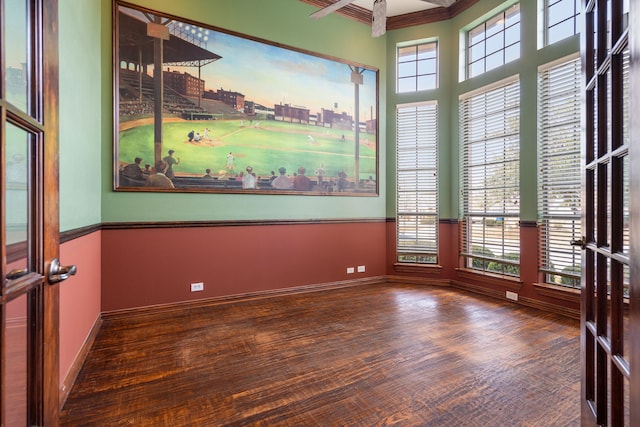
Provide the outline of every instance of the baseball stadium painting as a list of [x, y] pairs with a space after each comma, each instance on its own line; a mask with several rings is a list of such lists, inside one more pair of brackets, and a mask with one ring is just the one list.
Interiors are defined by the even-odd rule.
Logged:
[[138, 191], [313, 195], [336, 196], [378, 196], [378, 69], [275, 44], [116, 1], [114, 40], [116, 49], [114, 64], [115, 137], [114, 188], [119, 191]]

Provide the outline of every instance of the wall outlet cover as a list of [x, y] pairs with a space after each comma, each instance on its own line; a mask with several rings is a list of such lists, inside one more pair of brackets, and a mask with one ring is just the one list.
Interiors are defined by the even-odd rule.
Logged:
[[514, 292], [508, 291], [506, 291], [506, 298], [510, 300], [517, 301], [518, 299], [518, 294]]

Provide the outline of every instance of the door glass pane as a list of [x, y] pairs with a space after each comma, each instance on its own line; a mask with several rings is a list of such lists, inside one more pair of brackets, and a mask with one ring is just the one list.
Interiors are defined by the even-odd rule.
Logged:
[[623, 339], [623, 355], [627, 361], [629, 359], [630, 333], [629, 329], [630, 315], [629, 307], [630, 277], [630, 269], [628, 265], [623, 266], [623, 293], [625, 297], [625, 302], [623, 314], [623, 321], [622, 325], [623, 327], [622, 333]]
[[629, 426], [631, 425], [630, 416], [630, 385], [629, 380], [625, 377], [623, 386], [624, 388], [624, 421], [623, 425], [625, 426]]
[[[604, 291], [601, 293], [597, 293], [597, 298], [608, 302], [605, 304], [606, 310], [606, 332], [602, 335], [610, 343], [612, 336], [612, 310], [610, 301], [611, 289], [611, 259], [603, 256], [597, 256], [597, 274], [607, 274], [604, 277]], [[597, 286], [601, 286], [601, 281], [599, 277], [597, 280]]]
[[3, 168], [6, 172], [6, 189], [5, 199], [6, 219], [4, 232], [6, 237], [8, 263], [14, 268], [27, 269], [27, 241], [29, 210], [28, 194], [29, 170], [29, 133], [13, 125], [8, 123], [6, 127], [6, 149], [5, 164]]
[[624, 254], [629, 255], [630, 251], [630, 231], [629, 227], [630, 209], [630, 158], [628, 155], [623, 158], [623, 191], [622, 198], [623, 222], [622, 224], [623, 228], [622, 232], [623, 234], [622, 238], [623, 246], [622, 250]]
[[7, 101], [24, 111], [28, 111], [29, 88], [31, 86], [28, 84], [30, 72], [30, 61], [28, 61], [28, 33], [27, 29], [28, 17], [27, 0], [5, 0], [5, 14], [3, 23], [5, 26], [5, 47], [6, 60], [5, 64], [6, 96]]
[[4, 351], [5, 366], [3, 382], [6, 388], [4, 395], [5, 425], [10, 426], [27, 426], [27, 352], [28, 346], [27, 311], [28, 295], [24, 294], [5, 305], [6, 313], [6, 324], [4, 329], [6, 333]]
[[598, 217], [599, 211], [597, 210], [598, 204], [598, 174], [596, 170], [592, 175], [593, 187], [593, 195], [592, 206], [587, 206], [586, 209], [592, 209], [591, 213], [593, 217], [593, 237], [596, 241], [598, 234], [598, 226], [597, 228], [598, 221]]

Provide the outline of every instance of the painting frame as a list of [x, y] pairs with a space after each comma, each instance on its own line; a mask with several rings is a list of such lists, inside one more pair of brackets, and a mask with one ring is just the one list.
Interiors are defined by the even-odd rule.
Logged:
[[258, 194], [379, 197], [379, 72], [377, 68], [265, 40], [116, 0], [113, 4], [114, 191]]

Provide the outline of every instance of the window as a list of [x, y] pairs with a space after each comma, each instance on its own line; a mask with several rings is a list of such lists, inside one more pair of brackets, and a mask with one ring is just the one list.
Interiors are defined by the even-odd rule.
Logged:
[[519, 216], [520, 200], [519, 184], [520, 122], [520, 91], [519, 80], [497, 83], [492, 88], [461, 97], [460, 109], [461, 161], [461, 254], [466, 268], [519, 277], [520, 241]]
[[437, 88], [438, 82], [438, 59], [437, 42], [429, 42], [409, 46], [397, 47], [397, 93], [409, 92], [413, 92]]
[[438, 111], [436, 102], [427, 102], [397, 106], [397, 203], [396, 212], [397, 234], [397, 262], [416, 263], [437, 263], [438, 233], [438, 193], [437, 189], [438, 145]]
[[549, 45], [566, 38], [579, 33], [579, 18], [581, 9], [580, 0], [544, 0], [545, 45]]
[[515, 4], [472, 29], [467, 32], [467, 74], [469, 78], [477, 76], [519, 58], [520, 54], [520, 4]]
[[580, 120], [581, 74], [580, 58], [576, 58], [541, 70], [539, 74], [538, 95], [539, 112], [538, 117], [538, 207], [540, 238], [540, 260], [545, 282], [575, 288], [580, 288], [581, 247], [570, 246], [570, 242], [581, 238], [581, 180], [580, 151], [581, 129]]

